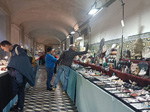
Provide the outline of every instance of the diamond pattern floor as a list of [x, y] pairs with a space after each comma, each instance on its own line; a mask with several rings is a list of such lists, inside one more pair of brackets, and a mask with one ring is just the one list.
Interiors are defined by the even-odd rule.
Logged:
[[55, 91], [50, 91], [46, 90], [46, 72], [44, 67], [43, 67], [39, 69], [37, 74], [36, 85], [34, 88], [30, 88], [26, 90], [25, 102], [24, 107], [24, 112], [78, 112], [76, 107], [70, 99], [67, 94], [62, 94], [62, 87], [60, 83]]

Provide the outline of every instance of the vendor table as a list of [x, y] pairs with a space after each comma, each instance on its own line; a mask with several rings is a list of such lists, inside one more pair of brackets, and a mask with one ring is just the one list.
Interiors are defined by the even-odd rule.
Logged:
[[[12, 94], [11, 77], [8, 73], [9, 72], [4, 72], [0, 74], [0, 112], [2, 112], [5, 107], [7, 107], [7, 106], [9, 103], [14, 97]], [[11, 105], [13, 105], [12, 103]]]
[[150, 85], [150, 78], [145, 78], [130, 74], [124, 73], [118, 70], [114, 69], [111, 69], [110, 67], [109, 71], [104, 71], [101, 66], [98, 66], [90, 64], [87, 64], [77, 61], [74, 62], [82, 65], [86, 67], [89, 66], [93, 69], [100, 71], [102, 71], [106, 73], [107, 75], [112, 76], [113, 73], [116, 73], [116, 76], [120, 78], [125, 81], [129, 81], [129, 80], [137, 82], [139, 86], [143, 86], [142, 87]]
[[[79, 112], [137, 112], [139, 111], [127, 103], [118, 98], [103, 88], [97, 86], [91, 81], [82, 76], [81, 74], [74, 71], [75, 70], [70, 69], [69, 79], [68, 80], [67, 93], [70, 97], [75, 103], [77, 107]], [[60, 78], [62, 83], [63, 85], [64, 83], [64, 78], [65, 74], [63, 73]]]
[[[75, 98], [76, 86], [76, 81], [77, 77], [76, 79], [77, 73], [78, 72], [73, 71], [75, 70], [70, 69], [70, 72], [68, 80], [67, 93], [73, 102], [75, 102]], [[63, 73], [60, 78], [61, 80], [61, 82], [64, 86], [64, 77], [65, 79], [64, 75], [65, 77], [64, 73]]]
[[76, 101], [76, 105], [78, 109], [79, 112], [139, 112], [134, 110], [133, 109], [126, 105], [116, 98], [102, 89], [98, 87], [92, 83], [88, 80], [83, 77], [82, 75], [78, 74], [77, 77], [77, 84]]

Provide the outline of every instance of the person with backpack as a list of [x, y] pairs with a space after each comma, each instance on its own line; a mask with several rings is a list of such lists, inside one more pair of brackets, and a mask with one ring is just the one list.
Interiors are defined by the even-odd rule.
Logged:
[[26, 83], [27, 82], [32, 86], [36, 85], [35, 84], [35, 78], [33, 76], [32, 66], [24, 49], [23, 49], [18, 45], [17, 44], [13, 45], [9, 42], [10, 41], [5, 40], [0, 43], [1, 50], [2, 49], [7, 52], [10, 52], [11, 54], [10, 60], [6, 68], [2, 68], [2, 70], [8, 69], [8, 72], [12, 78], [12, 83], [13, 95], [14, 97], [17, 93], [18, 95], [18, 100], [17, 104], [13, 107], [12, 106], [11, 111], [20, 112], [22, 112], [24, 107], [25, 91], [24, 92]]

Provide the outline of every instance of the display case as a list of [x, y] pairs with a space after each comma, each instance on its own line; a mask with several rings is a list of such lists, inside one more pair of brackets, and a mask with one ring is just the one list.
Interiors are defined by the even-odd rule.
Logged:
[[[104, 91], [108, 94], [114, 97], [123, 103], [134, 111], [137, 112], [150, 112], [150, 94], [148, 90], [150, 90], [150, 87], [148, 86], [149, 89], [143, 88], [145, 87], [140, 86], [134, 82], [131, 81], [129, 82], [122, 80], [118, 77], [116, 75], [110, 76], [103, 73], [103, 76], [102, 74], [98, 74], [99, 71], [93, 70], [91, 66], [89, 65], [88, 69], [85, 67], [81, 68], [78, 70], [77, 71], [80, 75], [81, 73], [83, 77], [88, 80], [95, 85]], [[89, 68], [90, 66], [91, 68], [91, 69]]]
[[4, 60], [0, 60], [0, 112], [3, 112], [3, 108], [4, 110], [9, 103], [14, 97], [13, 93], [12, 90], [13, 92], [12, 85], [12, 79], [7, 70], [1, 70], [1, 69], [6, 67], [8, 63], [8, 61], [6, 60], [7, 56]]

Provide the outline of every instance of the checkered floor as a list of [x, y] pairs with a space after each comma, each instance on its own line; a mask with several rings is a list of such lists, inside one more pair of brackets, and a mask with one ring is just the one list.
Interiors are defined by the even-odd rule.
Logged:
[[38, 69], [36, 85], [34, 88], [30, 88], [26, 90], [25, 102], [24, 111], [25, 112], [78, 112], [77, 109], [73, 103], [70, 99], [67, 94], [62, 94], [62, 87], [60, 83], [55, 91], [50, 91], [46, 90], [46, 72], [44, 68], [45, 67]]

